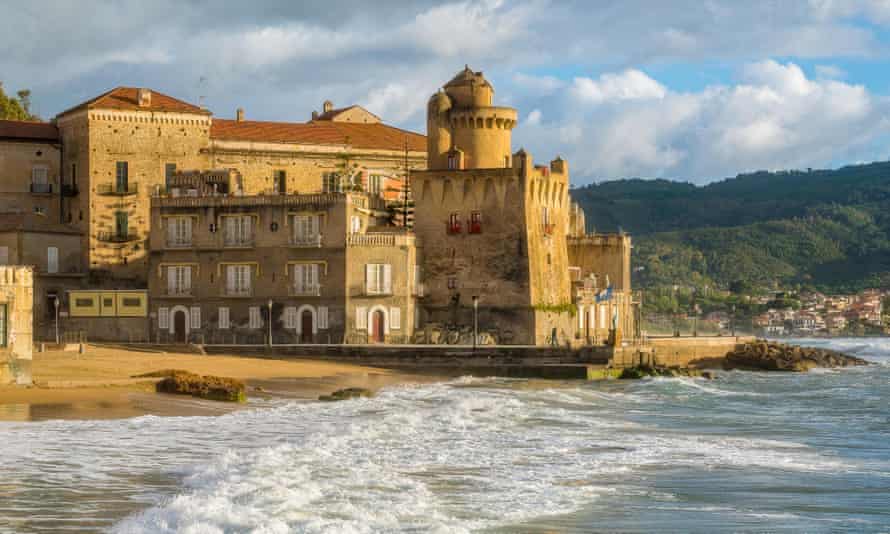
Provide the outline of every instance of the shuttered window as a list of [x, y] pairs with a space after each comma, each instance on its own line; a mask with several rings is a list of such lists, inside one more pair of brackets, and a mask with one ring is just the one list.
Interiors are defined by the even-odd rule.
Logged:
[[190, 245], [192, 240], [192, 217], [176, 217], [168, 219], [167, 245], [173, 247]]
[[249, 328], [254, 329], [258, 329], [262, 327], [262, 321], [259, 307], [254, 306], [249, 308]]
[[317, 295], [320, 289], [319, 282], [319, 264], [295, 264], [293, 267], [293, 284], [294, 293], [298, 295]]
[[253, 216], [227, 216], [223, 218], [224, 220], [224, 238], [226, 246], [246, 246], [252, 244], [252, 228]]
[[225, 307], [220, 307], [218, 311], [218, 323], [219, 329], [230, 329], [230, 321], [229, 308]]
[[284, 311], [284, 324], [286, 329], [297, 329], [297, 313], [295, 307], [286, 307]]
[[579, 329], [582, 330], [584, 329], [584, 306], [580, 305], [578, 307], [578, 311]]
[[167, 271], [168, 295], [187, 295], [191, 294], [191, 266], [168, 266]]
[[317, 328], [323, 330], [328, 328], [328, 308], [323, 306], [318, 308], [317, 319], [317, 324], [318, 322]]
[[391, 264], [366, 264], [366, 294], [391, 294], [392, 290], [391, 277]]
[[292, 219], [292, 229], [291, 238], [292, 244], [299, 245], [320, 245], [320, 237], [321, 215], [295, 215]]
[[400, 321], [400, 308], [395, 307], [390, 308], [389, 325], [390, 330], [398, 330], [401, 328]]
[[226, 295], [250, 295], [251, 291], [251, 270], [249, 265], [228, 265], [226, 268]]
[[158, 325], [160, 329], [169, 329], [169, 309], [165, 307], [158, 308]]
[[367, 329], [367, 308], [363, 306], [356, 306], [355, 319], [356, 329], [361, 330]]
[[190, 308], [190, 329], [201, 329], [201, 310], [199, 306], [195, 306]]
[[47, 273], [58, 273], [59, 268], [58, 257], [58, 247], [47, 247]]

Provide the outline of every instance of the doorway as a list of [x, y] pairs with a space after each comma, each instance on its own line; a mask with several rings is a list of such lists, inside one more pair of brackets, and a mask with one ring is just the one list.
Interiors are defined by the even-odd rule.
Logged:
[[301, 313], [300, 320], [301, 331], [300, 336], [300, 342], [305, 344], [306, 343], [313, 343], [313, 316], [311, 310], [305, 310]]
[[385, 321], [384, 312], [381, 310], [375, 310], [372, 315], [372, 341], [375, 343], [383, 343], [385, 340]]
[[187, 335], [186, 326], [186, 315], [184, 311], [173, 311], [174, 341], [182, 344], [186, 343]]

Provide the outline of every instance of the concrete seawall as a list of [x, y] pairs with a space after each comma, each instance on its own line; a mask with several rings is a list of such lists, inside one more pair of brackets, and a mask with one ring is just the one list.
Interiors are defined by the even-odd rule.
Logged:
[[[741, 344], [752, 342], [757, 338], [750, 336], [713, 336], [711, 337], [677, 337], [649, 338], [647, 344], [639, 351], [650, 358], [649, 365], [673, 367], [684, 367], [694, 364], [702, 364], [712, 361], [721, 359]], [[626, 349], [617, 353], [613, 365], [620, 366], [627, 366], [626, 359], [627, 353]]]

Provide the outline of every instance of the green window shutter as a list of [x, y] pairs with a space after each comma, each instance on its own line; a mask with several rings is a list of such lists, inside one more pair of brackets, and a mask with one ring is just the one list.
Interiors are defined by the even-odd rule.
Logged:
[[126, 237], [128, 234], [128, 216], [127, 212], [121, 211], [116, 211], [116, 232], [118, 236], [122, 237]]

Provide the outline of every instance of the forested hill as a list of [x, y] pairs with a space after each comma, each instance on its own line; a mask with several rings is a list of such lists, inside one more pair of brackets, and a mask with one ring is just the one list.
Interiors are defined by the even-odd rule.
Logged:
[[765, 172], [742, 175], [702, 187], [664, 180], [620, 180], [573, 189], [572, 196], [586, 211], [589, 230], [604, 231], [622, 230], [634, 234], [637, 283], [644, 286], [673, 285], [712, 285], [727, 287], [736, 279], [763, 286], [802, 284], [828, 290], [853, 290], [865, 287], [890, 286], [890, 161], [830, 170]]

